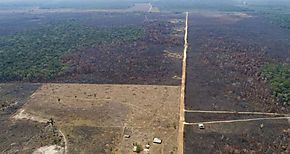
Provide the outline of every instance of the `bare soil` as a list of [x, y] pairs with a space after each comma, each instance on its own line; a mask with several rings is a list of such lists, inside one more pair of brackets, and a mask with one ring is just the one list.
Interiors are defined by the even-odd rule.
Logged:
[[70, 126], [65, 126], [61, 129], [65, 132], [68, 141], [69, 153], [86, 153], [117, 153], [118, 151], [117, 147], [121, 141], [122, 132], [122, 128], [118, 127], [93, 127], [87, 126], [83, 125], [85, 126], [78, 126], [74, 127]]
[[[68, 141], [68, 149], [69, 153], [78, 153], [82, 152], [89, 153], [132, 153], [133, 143], [137, 143], [145, 146], [148, 142], [152, 145], [150, 149], [150, 153], [159, 153], [163, 151], [165, 153], [176, 152], [176, 144], [179, 115], [179, 86], [163, 86], [119, 85], [104, 85], [82, 84], [45, 84], [32, 95], [28, 102], [23, 108], [27, 114], [33, 115], [47, 119], [52, 118], [64, 133]], [[154, 137], [158, 137], [164, 141], [161, 145], [153, 145], [152, 141]], [[130, 138], [124, 138], [124, 135], [130, 135]], [[80, 148], [86, 145], [86, 149]]]
[[[4, 96], [0, 98], [1, 117], [3, 112], [4, 116], [0, 118], [1, 122], [0, 153], [31, 153], [42, 147], [48, 147], [52, 145], [56, 145], [67, 148], [68, 153], [132, 153], [133, 143], [143, 145], [150, 144], [150, 153], [177, 153], [177, 135], [179, 115], [179, 100], [182, 50], [183, 46], [183, 14], [159, 13], [97, 13], [87, 12], [77, 13], [71, 12], [31, 13], [0, 13], [0, 28], [1, 35], [12, 35], [17, 33], [36, 29], [47, 24], [52, 21], [73, 20], [80, 20], [85, 26], [104, 27], [129, 26], [141, 26], [146, 30], [143, 38], [134, 42], [115, 42], [111, 44], [99, 44], [95, 47], [73, 52], [62, 57], [63, 63], [68, 64], [70, 68], [65, 75], [48, 82], [56, 82], [60, 84], [28, 84], [19, 88], [18, 83], [10, 88], [10, 84], [1, 84], [0, 94]], [[71, 83], [128, 84], [140, 84], [138, 85], [115, 85], [63, 84], [64, 82]], [[157, 145], [152, 143], [154, 137], [162, 138], [162, 145]], [[51, 118], [55, 122], [53, 126], [43, 122]], [[67, 143], [65, 146], [62, 134], [64, 134]], [[20, 96], [21, 100], [15, 99], [15, 95]], [[124, 138], [128, 133], [130, 138]]]

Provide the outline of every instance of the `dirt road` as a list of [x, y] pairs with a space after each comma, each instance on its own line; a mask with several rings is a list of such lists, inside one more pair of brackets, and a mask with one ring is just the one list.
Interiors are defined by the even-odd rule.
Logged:
[[[206, 17], [202, 18], [198, 15], [194, 16], [194, 13], [186, 14], [185, 30], [184, 39], [184, 50], [182, 70], [182, 78], [180, 100], [180, 112], [178, 144], [178, 152], [179, 154], [196, 152], [197, 149], [204, 150], [204, 145], [212, 143], [212, 145], [216, 145], [218, 139], [213, 135], [227, 136], [233, 140], [239, 141], [243, 136], [247, 130], [256, 129], [256, 134], [269, 137], [266, 140], [270, 142], [279, 135], [284, 135], [282, 129], [287, 130], [285, 126], [289, 120], [289, 114], [285, 114], [274, 111], [268, 112], [255, 107], [251, 110], [244, 110], [236, 108], [232, 108], [233, 104], [238, 104], [238, 101], [229, 101], [223, 99], [225, 88], [211, 86], [214, 85], [219, 85], [221, 76], [225, 75], [227, 73], [215, 74], [215, 70], [209, 70], [202, 65], [203, 63], [207, 64], [206, 58], [204, 61], [200, 60], [202, 55], [208, 51], [199, 46], [206, 46], [206, 40], [194, 39], [196, 35], [205, 35], [206, 39], [209, 32], [203, 27], [212, 24], [215, 20], [211, 22], [205, 21]], [[257, 135], [253, 141], [264, 143], [265, 139]], [[265, 129], [268, 132], [278, 132], [271, 134], [267, 134], [258, 132]], [[199, 129], [198, 124], [205, 124], [206, 130]], [[243, 131], [236, 130], [236, 128], [244, 127]], [[216, 104], [223, 106], [219, 108], [214, 108]], [[249, 142], [252, 138], [243, 137]], [[212, 30], [221, 30], [215, 27], [214, 26]], [[223, 36], [224, 35], [219, 33], [215, 35]], [[217, 150], [217, 147], [213, 147], [212, 150]], [[222, 144], [226, 144], [228, 142], [219, 142]], [[228, 127], [228, 132], [224, 132], [221, 130], [227, 130]], [[189, 44], [193, 47], [188, 49]], [[188, 32], [188, 27], [190, 27], [189, 35]], [[237, 136], [231, 136], [231, 133]], [[221, 149], [226, 151], [228, 149]], [[237, 144], [240, 146], [243, 144]], [[210, 58], [215, 58], [214, 56]]]
[[187, 58], [188, 40], [188, 12], [186, 12], [185, 28], [184, 43], [183, 61], [182, 70], [182, 81], [181, 86], [180, 111], [179, 131], [178, 138], [178, 153], [181, 154], [183, 153], [183, 147], [184, 129], [184, 108], [185, 96], [185, 92], [186, 74], [186, 70]]

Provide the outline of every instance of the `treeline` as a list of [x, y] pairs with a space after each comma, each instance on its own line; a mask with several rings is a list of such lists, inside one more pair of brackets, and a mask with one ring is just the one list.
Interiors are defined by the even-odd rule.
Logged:
[[264, 66], [264, 68], [262, 70], [262, 76], [270, 83], [273, 93], [273, 94], [280, 102], [284, 103], [284, 102], [290, 105], [290, 65], [272, 64], [271, 64]]
[[177, 12], [181, 11], [200, 10], [206, 10], [225, 11], [236, 11], [243, 11], [244, 9], [238, 6], [240, 3], [241, 2], [230, 0], [220, 0], [216, 1], [210, 0], [160, 0], [158, 1], [152, 1], [152, 4], [162, 10], [166, 10], [177, 11]]
[[54, 78], [55, 76], [60, 75], [69, 67], [61, 63], [61, 56], [69, 52], [72, 52], [79, 49], [89, 48], [94, 46], [99, 43], [109, 43], [115, 41], [129, 41], [136, 40], [143, 36], [144, 30], [139, 27], [106, 28], [99, 28], [83, 26], [75, 22], [62, 22], [48, 25], [37, 30], [13, 35], [0, 37], [0, 82], [11, 81], [35, 81], [50, 80]]
[[249, 1], [248, 4], [243, 6], [244, 7], [255, 12], [260, 13], [267, 18], [273, 23], [277, 24], [278, 25], [282, 28], [290, 29], [290, 15], [289, 17], [290, 9], [290, 1], [284, 0], [279, 0], [273, 1], [273, 0], [271, 1], [259, 1], [261, 2], [255, 1]]

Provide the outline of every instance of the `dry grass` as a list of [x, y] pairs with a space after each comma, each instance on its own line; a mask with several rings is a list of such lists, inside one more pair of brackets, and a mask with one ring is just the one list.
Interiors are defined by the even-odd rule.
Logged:
[[[90, 149], [90, 152], [121, 153], [127, 153], [132, 152], [132, 145], [136, 142], [144, 146], [148, 142], [152, 144], [153, 137], [159, 137], [164, 141], [163, 144], [151, 146], [150, 153], [161, 153], [159, 152], [169, 153], [176, 150], [176, 144], [179, 114], [179, 94], [180, 90], [178, 86], [152, 86], [130, 85], [111, 85], [65, 84], [45, 84], [31, 96], [28, 102], [24, 107], [25, 112], [30, 115], [34, 115], [46, 119], [53, 118], [63, 129], [69, 141], [72, 136], [75, 142], [70, 143], [68, 150], [76, 153], [81, 151]], [[87, 129], [99, 134], [95, 134], [87, 139], [83, 139], [84, 135], [77, 129], [84, 131]], [[88, 143], [87, 149], [75, 149], [78, 139]], [[131, 136], [128, 140], [122, 137], [128, 132]], [[96, 148], [102, 143], [107, 143], [102, 147]], [[94, 130], [102, 129], [102, 131], [94, 131]], [[90, 144], [92, 140], [96, 144]]]

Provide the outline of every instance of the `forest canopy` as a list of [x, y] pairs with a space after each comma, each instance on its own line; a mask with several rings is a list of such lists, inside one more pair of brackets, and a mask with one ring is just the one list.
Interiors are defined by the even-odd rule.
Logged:
[[23, 80], [27, 81], [38, 80], [47, 80], [52, 79], [56, 76], [62, 74], [68, 66], [61, 63], [61, 58], [65, 53], [72, 52], [78, 49], [90, 48], [99, 43], [105, 43], [117, 41], [130, 41], [139, 39], [143, 35], [144, 31], [141, 27], [129, 27], [107, 28], [86, 27], [75, 22], [65, 21], [67, 22], [54, 23], [33, 31], [18, 33], [13, 35], [3, 36], [0, 37], [0, 81], [8, 81]]
[[290, 65], [273, 64], [269, 64], [265, 66], [264, 67], [262, 71], [262, 76], [268, 80], [271, 86], [272, 92], [273, 90], [273, 95], [281, 102], [286, 102], [289, 106], [290, 104]]

